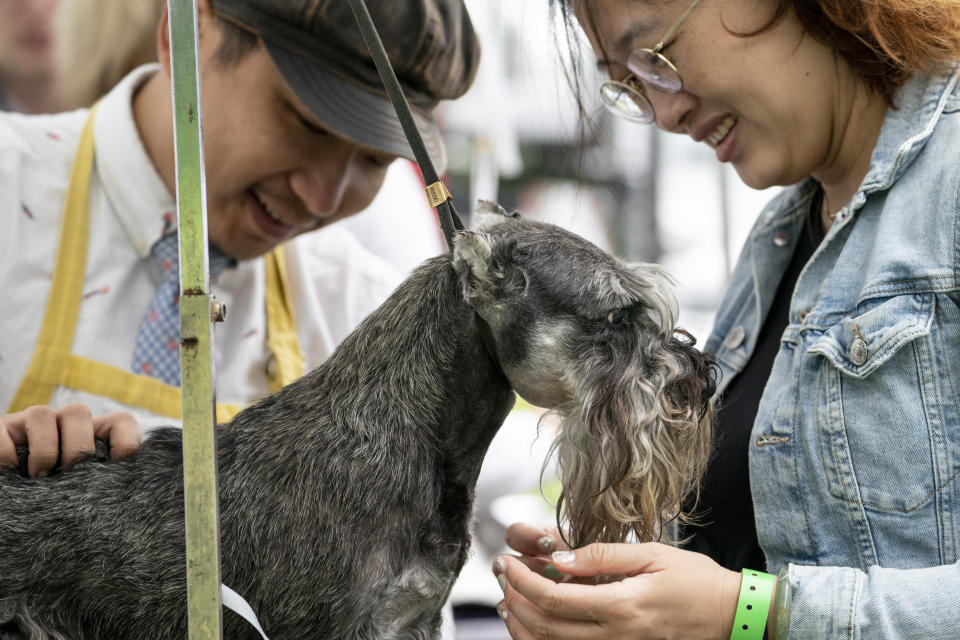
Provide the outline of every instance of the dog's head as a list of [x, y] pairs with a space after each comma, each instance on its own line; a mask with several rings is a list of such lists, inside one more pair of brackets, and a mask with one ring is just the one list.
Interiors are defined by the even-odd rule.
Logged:
[[659, 537], [665, 518], [676, 514], [683, 498], [698, 482], [708, 455], [711, 438], [710, 399], [716, 386], [712, 366], [694, 347], [690, 335], [674, 327], [678, 308], [670, 279], [657, 265], [622, 262], [578, 236], [552, 225], [523, 220], [491, 203], [483, 203], [476, 231], [461, 232], [455, 241], [454, 266], [462, 281], [465, 297], [490, 328], [498, 361], [517, 393], [533, 404], [557, 410], [563, 421], [554, 445], [563, 488], [564, 517], [574, 544], [626, 540], [631, 533], [642, 541]]

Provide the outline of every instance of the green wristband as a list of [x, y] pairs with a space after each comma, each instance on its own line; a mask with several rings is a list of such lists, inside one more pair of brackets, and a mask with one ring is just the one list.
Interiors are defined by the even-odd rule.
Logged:
[[774, 576], [763, 572], [743, 569], [740, 593], [735, 617], [729, 640], [762, 640], [773, 594]]

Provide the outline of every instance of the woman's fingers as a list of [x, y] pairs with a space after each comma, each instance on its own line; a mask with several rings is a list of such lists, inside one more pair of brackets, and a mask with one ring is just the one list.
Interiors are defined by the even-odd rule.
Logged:
[[562, 539], [556, 527], [551, 525], [533, 525], [525, 523], [515, 523], [507, 527], [505, 539], [509, 547], [522, 554], [532, 556], [545, 555], [557, 550], [562, 550], [568, 548]]
[[575, 550], [562, 550], [554, 552], [551, 556], [552, 564], [564, 573], [575, 576], [628, 576], [648, 572], [660, 557], [662, 551], [672, 548], [656, 543], [629, 544], [625, 543], [595, 543]]
[[[506, 580], [506, 592], [514, 591], [542, 611], [551, 616], [573, 620], [597, 622], [603, 619], [601, 612], [604, 595], [602, 586], [567, 583], [559, 584], [532, 571], [515, 557], [502, 555], [498, 560], [503, 559], [503, 574]], [[507, 602], [508, 610], [513, 608], [509, 596]]]
[[[530, 586], [519, 574], [523, 569], [513, 572], [512, 579], [517, 580], [517, 589], [512, 582], [506, 582], [504, 588], [504, 599], [497, 607], [499, 615], [504, 621], [514, 640], [540, 639], [573, 640], [587, 640], [604, 637], [603, 627], [596, 622], [575, 616], [569, 617], [557, 611], [566, 611], [564, 603], [559, 599], [547, 607], [536, 604], [536, 600], [543, 601], [542, 592]], [[539, 581], [545, 582], [555, 588], [564, 587], [548, 581], [527, 569], [527, 574]], [[534, 593], [534, 601], [528, 600], [523, 589], [530, 593]], [[518, 564], [514, 569], [520, 569]]]

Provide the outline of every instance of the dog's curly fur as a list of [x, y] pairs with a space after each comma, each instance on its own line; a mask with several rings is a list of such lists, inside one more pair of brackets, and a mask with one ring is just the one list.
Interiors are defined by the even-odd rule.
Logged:
[[[270, 638], [384, 639], [436, 637], [441, 607], [467, 555], [473, 489], [486, 447], [513, 404], [512, 388], [532, 403], [553, 408], [563, 419], [556, 445], [571, 536], [578, 543], [651, 537], [699, 476], [710, 440], [708, 403], [714, 386], [709, 364], [673, 326], [676, 310], [666, 276], [653, 265], [627, 265], [560, 228], [519, 219], [488, 203], [486, 221], [478, 231], [458, 233], [453, 262], [446, 255], [426, 262], [317, 369], [245, 411], [217, 429], [223, 581], [249, 599]], [[151, 433], [134, 459], [85, 462], [47, 479], [29, 479], [9, 471], [0, 474], [0, 639], [184, 638], [186, 631], [181, 432], [170, 427]], [[255, 632], [234, 615], [225, 613], [225, 638], [256, 638]]]

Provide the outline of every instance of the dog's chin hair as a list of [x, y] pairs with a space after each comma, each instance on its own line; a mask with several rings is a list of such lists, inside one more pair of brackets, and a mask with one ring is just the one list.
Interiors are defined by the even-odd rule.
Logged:
[[[580, 376], [576, 401], [558, 411], [561, 426], [551, 448], [564, 489], [557, 507], [558, 523], [568, 543], [575, 547], [594, 542], [612, 542], [660, 540], [666, 523], [676, 517], [687, 518], [680, 510], [685, 497], [698, 487], [709, 455], [712, 435], [712, 411], [709, 400], [715, 387], [711, 363], [693, 348], [693, 339], [667, 338], [668, 344], [647, 344], [647, 367], [638, 362], [619, 372], [620, 380], [610, 380], [602, 370], [592, 377]], [[589, 361], [583, 368], [589, 371]]]

